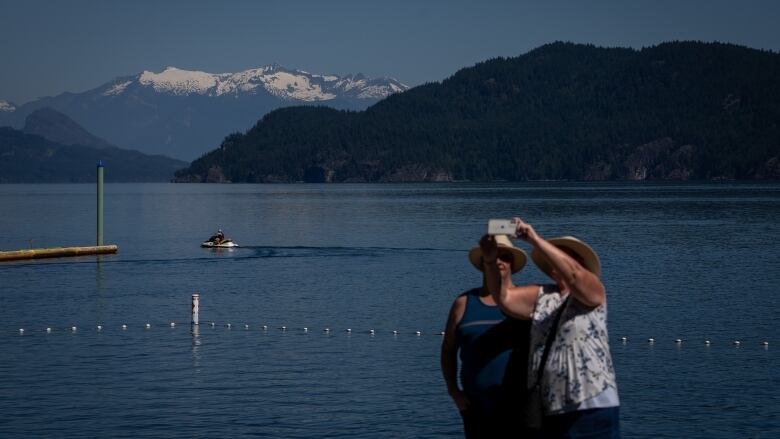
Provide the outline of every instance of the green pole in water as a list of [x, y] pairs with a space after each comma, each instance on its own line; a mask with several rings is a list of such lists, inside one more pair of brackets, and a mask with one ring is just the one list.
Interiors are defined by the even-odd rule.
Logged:
[[103, 196], [104, 174], [104, 165], [101, 159], [97, 164], [97, 246], [103, 246]]

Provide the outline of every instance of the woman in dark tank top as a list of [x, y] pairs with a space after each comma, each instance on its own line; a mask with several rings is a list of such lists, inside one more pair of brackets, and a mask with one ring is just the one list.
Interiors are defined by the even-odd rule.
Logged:
[[[467, 291], [456, 298], [450, 311], [441, 352], [441, 366], [448, 390], [463, 419], [466, 438], [522, 437], [523, 433], [517, 421], [521, 414], [525, 397], [530, 323], [526, 320], [514, 319], [503, 314], [488, 291], [483, 274], [483, 286]], [[524, 251], [513, 247], [507, 238], [498, 234], [499, 254], [497, 263], [503, 279], [511, 283], [511, 275], [521, 270], [527, 261]], [[480, 248], [476, 247], [469, 252], [469, 259], [476, 268], [483, 272], [483, 263]], [[460, 362], [460, 385], [458, 385], [458, 358]]]

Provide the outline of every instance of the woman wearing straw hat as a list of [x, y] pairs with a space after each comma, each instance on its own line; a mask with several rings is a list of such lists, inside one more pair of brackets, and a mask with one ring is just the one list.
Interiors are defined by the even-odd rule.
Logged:
[[[481, 247], [474, 247], [469, 253], [469, 260], [476, 269], [483, 272], [482, 287], [472, 289], [458, 296], [451, 307], [441, 350], [441, 366], [448, 392], [454, 401], [463, 419], [466, 438], [498, 438], [506, 436], [517, 437], [522, 434], [514, 420], [520, 411], [525, 400], [526, 376], [530, 322], [508, 318], [499, 308], [488, 290], [484, 273], [484, 263]], [[526, 253], [515, 247], [505, 235], [496, 238], [496, 247], [490, 262], [504, 284], [513, 286], [511, 276], [523, 268], [527, 260]], [[458, 383], [458, 356], [461, 362], [460, 387]]]
[[[590, 246], [576, 238], [570, 236], [548, 239], [541, 238], [531, 225], [516, 217], [516, 236], [532, 245], [532, 259], [537, 266], [554, 281], [554, 285], [529, 285], [517, 287], [504, 281], [496, 264], [486, 264], [487, 282], [497, 303], [507, 315], [531, 320], [531, 337], [529, 357], [528, 389], [538, 389], [544, 416], [541, 425], [542, 438], [619, 438], [619, 401], [614, 370], [609, 348], [606, 324], [606, 300], [605, 289], [599, 278], [601, 269], [598, 256]], [[485, 261], [493, 261], [498, 253], [497, 240], [484, 236], [480, 243]]]

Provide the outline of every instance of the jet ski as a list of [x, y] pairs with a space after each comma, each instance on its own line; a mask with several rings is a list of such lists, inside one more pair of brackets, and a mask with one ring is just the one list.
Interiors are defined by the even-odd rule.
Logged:
[[208, 248], [234, 248], [239, 246], [228, 238], [223, 239], [219, 240], [215, 234], [206, 241], [201, 244], [201, 247]]

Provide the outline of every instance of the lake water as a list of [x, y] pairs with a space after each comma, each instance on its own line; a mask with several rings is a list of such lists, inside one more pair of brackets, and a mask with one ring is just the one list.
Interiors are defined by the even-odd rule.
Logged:
[[[432, 438], [461, 436], [460, 419], [445, 390], [439, 367], [440, 332], [453, 299], [462, 291], [480, 284], [481, 276], [467, 261], [467, 250], [476, 243], [488, 219], [521, 215], [545, 237], [574, 233], [600, 252], [609, 304], [609, 328], [619, 387], [624, 438], [780, 438], [780, 290], [780, 184], [609, 184], [537, 183], [533, 184], [254, 185], [107, 184], [105, 191], [105, 242], [119, 245], [117, 255], [0, 263], [0, 437], [113, 437]], [[91, 185], [0, 185], [0, 249], [89, 245], [95, 243], [95, 187]], [[198, 245], [219, 227], [243, 247], [232, 251], [203, 250]], [[200, 325], [194, 332], [189, 325], [191, 293], [200, 292]], [[539, 270], [531, 265], [515, 277], [516, 283], [545, 281]]]

